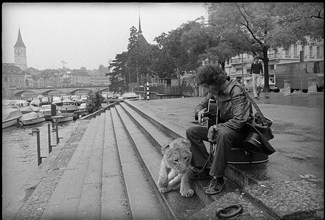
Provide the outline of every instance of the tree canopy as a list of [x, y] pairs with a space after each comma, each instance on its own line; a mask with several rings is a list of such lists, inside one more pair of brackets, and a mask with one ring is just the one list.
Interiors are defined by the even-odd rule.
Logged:
[[265, 2], [261, 3], [257, 2], [246, 3], [242, 2], [231, 2], [227, 3], [206, 3], [209, 18], [207, 23], [202, 17], [183, 24], [174, 30], [162, 34], [154, 39], [157, 44], [144, 47], [139, 44], [139, 33], [135, 27], [131, 27], [128, 47], [128, 51], [117, 55], [110, 67], [114, 67], [111, 75], [113, 87], [126, 89], [129, 82], [135, 82], [140, 85], [146, 82], [148, 76], [155, 76], [161, 78], [170, 77], [182, 72], [196, 69], [205, 59], [214, 62], [225, 68], [225, 64], [231, 57], [245, 53], [256, 56], [264, 62], [264, 79], [265, 91], [269, 90], [268, 62], [269, 62], [268, 54], [269, 50], [275, 50], [279, 47], [287, 48], [293, 44], [308, 44], [324, 37], [324, 4], [319, 2]]
[[323, 8], [319, 7], [317, 11], [317, 4], [313, 3], [284, 3], [270, 2], [268, 3], [207, 3], [209, 15], [209, 22], [211, 27], [215, 30], [220, 30], [218, 35], [221, 39], [225, 39], [226, 47], [230, 46], [235, 52], [246, 52], [258, 57], [264, 62], [264, 80], [265, 90], [269, 91], [268, 61], [268, 50], [280, 47], [287, 47], [292, 44], [298, 43], [305, 44], [310, 41], [323, 37], [323, 32], [319, 31], [324, 28], [320, 20], [323, 20]]

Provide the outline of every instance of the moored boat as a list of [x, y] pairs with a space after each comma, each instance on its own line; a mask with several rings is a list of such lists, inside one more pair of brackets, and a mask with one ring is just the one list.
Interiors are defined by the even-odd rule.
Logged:
[[9, 108], [4, 108], [2, 114], [2, 128], [5, 128], [18, 124], [19, 120], [22, 116], [23, 115], [19, 109]]
[[39, 107], [36, 107], [32, 105], [28, 105], [30, 106], [26, 106], [19, 108], [23, 115], [24, 114], [25, 114], [33, 112], [37, 112], [39, 111]]
[[64, 99], [62, 102], [62, 106], [60, 107], [60, 111], [63, 113], [72, 113], [76, 111], [78, 111], [78, 107], [74, 104], [76, 103], [70, 99]]
[[[39, 112], [43, 114], [45, 118], [45, 120], [50, 121], [52, 116], [52, 112], [51, 105], [42, 105], [39, 110]], [[57, 115], [59, 111], [57, 110], [59, 109], [56, 109], [56, 113]]]
[[45, 118], [43, 114], [38, 112], [31, 112], [26, 114], [25, 115], [24, 113], [20, 119], [20, 123], [23, 125], [28, 125], [40, 123], [45, 121]]
[[52, 118], [57, 120], [58, 122], [59, 123], [71, 121], [74, 119], [74, 113], [58, 113], [58, 115], [57, 116], [53, 116]]

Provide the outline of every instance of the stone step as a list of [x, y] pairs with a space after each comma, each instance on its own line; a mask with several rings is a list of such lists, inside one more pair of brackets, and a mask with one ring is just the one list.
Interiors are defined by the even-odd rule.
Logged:
[[117, 142], [115, 138], [115, 135], [111, 113], [111, 110], [105, 112], [105, 126], [104, 141], [103, 158], [102, 181], [102, 187], [101, 210], [101, 219], [128, 219], [131, 217], [130, 212], [128, 205], [128, 200], [127, 193], [125, 187], [122, 169], [120, 161], [119, 152], [117, 148]]
[[124, 120], [124, 116], [119, 115], [116, 110], [117, 109], [112, 108], [111, 111], [113, 122], [114, 129], [121, 165], [125, 186], [128, 198], [128, 204], [130, 211], [130, 216], [134, 219], [165, 219], [164, 213], [162, 213], [160, 205], [157, 199], [155, 194], [151, 188], [148, 178], [144, 172], [140, 163], [132, 141], [129, 137], [126, 128], [129, 130], [130, 128], [123, 123], [120, 117], [121, 116]]
[[94, 140], [92, 142], [91, 151], [89, 155], [89, 162], [87, 168], [87, 172], [85, 177], [81, 196], [77, 214], [78, 217], [82, 217], [79, 219], [99, 219], [101, 215], [101, 200], [102, 174], [103, 150], [104, 142], [105, 114], [102, 113], [94, 119], [98, 120], [97, 121], [97, 126], [95, 135], [93, 137]]
[[90, 121], [89, 125], [77, 147], [74, 154], [71, 159], [62, 176], [49, 202], [45, 208], [45, 210], [42, 216], [42, 219], [49, 219], [54, 217], [63, 219], [72, 217], [76, 216], [82, 192], [85, 177], [89, 160], [86, 155], [90, 155], [92, 143], [97, 130], [97, 125], [99, 118], [94, 118]]
[[[183, 198], [178, 191], [173, 191], [166, 194], [161, 194], [158, 190], [157, 184], [160, 165], [162, 157], [160, 150], [161, 144], [159, 141], [163, 142], [165, 144], [169, 142], [172, 139], [162, 131], [144, 119], [141, 115], [137, 115], [135, 112], [127, 113], [124, 108], [125, 106], [116, 105], [115, 107], [117, 110], [126, 128], [128, 133], [134, 144], [139, 158], [142, 162], [142, 166], [147, 174], [149, 182], [154, 190], [156, 195], [159, 200], [161, 205], [169, 219], [182, 219], [187, 218], [204, 207], [204, 205], [197, 195], [190, 198]], [[161, 137], [153, 142], [152, 142], [153, 137]], [[158, 146], [154, 146], [158, 144]]]

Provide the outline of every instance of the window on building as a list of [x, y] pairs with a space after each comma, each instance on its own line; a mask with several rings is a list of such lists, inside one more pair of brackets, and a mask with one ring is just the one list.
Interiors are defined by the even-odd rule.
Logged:
[[286, 57], [290, 57], [290, 48], [286, 48], [288, 49], [285, 49], [285, 55]]
[[305, 45], [306, 46], [302, 46], [302, 50], [304, 51], [304, 58], [307, 58], [307, 46]]
[[313, 58], [313, 46], [309, 46], [309, 57], [312, 58]]
[[319, 73], [320, 71], [320, 62], [315, 62], [314, 65], [314, 73]]
[[271, 66], [270, 64], [270, 69], [272, 70], [276, 69], [274, 68], [275, 66], [273, 63]]
[[295, 58], [299, 57], [298, 52], [298, 46], [296, 45], [294, 45], [294, 56]]
[[321, 58], [321, 54], [320, 47], [315, 48], [317, 49], [317, 55], [316, 53], [317, 58]]
[[236, 68], [236, 74], [241, 74], [242, 72], [242, 68]]

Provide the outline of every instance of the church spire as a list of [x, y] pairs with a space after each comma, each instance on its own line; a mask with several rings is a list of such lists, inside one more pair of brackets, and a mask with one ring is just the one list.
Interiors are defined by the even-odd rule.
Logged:
[[140, 33], [142, 33], [141, 26], [140, 13], [139, 15], [139, 28], [138, 33], [142, 34]]
[[26, 48], [26, 47], [23, 42], [22, 39], [21, 35], [20, 28], [19, 29], [18, 36], [16, 44], [15, 43], [14, 47], [21, 47]]
[[148, 43], [144, 36], [143, 37], [141, 26], [140, 11], [139, 12], [139, 28], [137, 36], [138, 34], [138, 45], [141, 47], [147, 47], [148, 45]]

